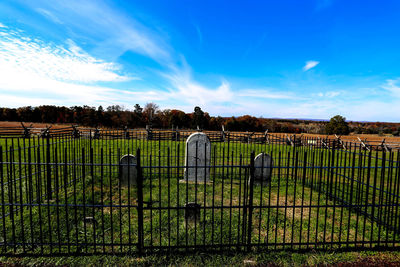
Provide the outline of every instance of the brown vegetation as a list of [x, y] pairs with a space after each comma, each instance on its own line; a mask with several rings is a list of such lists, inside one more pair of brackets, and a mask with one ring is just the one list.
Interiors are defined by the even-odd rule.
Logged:
[[[247, 115], [235, 117], [213, 117], [199, 107], [195, 107], [193, 113], [186, 113], [180, 110], [170, 109], [160, 110], [157, 104], [149, 103], [143, 108], [136, 104], [132, 110], [116, 105], [110, 106], [106, 108], [100, 107], [81, 106], [67, 107], [49, 106], [10, 108], [0, 108], [0, 120], [3, 126], [17, 126], [19, 121], [32, 122], [35, 127], [43, 128], [48, 124], [52, 124], [56, 125], [61, 124], [77, 124], [81, 126], [111, 128], [143, 128], [150, 124], [152, 128], [169, 129], [173, 128], [186, 129], [195, 129], [198, 127], [205, 130], [213, 130], [220, 131], [223, 125], [227, 131], [238, 131], [261, 132], [268, 130], [270, 132], [279, 133], [302, 134], [300, 133], [323, 135], [327, 132], [327, 127], [328, 121], [322, 121], [299, 119], [279, 119], [257, 118], [253, 116]], [[343, 140], [354, 140], [358, 139], [350, 135], [364, 136], [365, 134], [368, 139], [374, 138], [371, 134], [380, 136], [375, 139], [380, 140], [384, 139], [396, 141], [398, 139], [391, 136], [400, 136], [400, 123], [368, 122], [347, 122], [350, 133], [349, 137], [343, 137]], [[9, 123], [4, 121], [12, 121]]]

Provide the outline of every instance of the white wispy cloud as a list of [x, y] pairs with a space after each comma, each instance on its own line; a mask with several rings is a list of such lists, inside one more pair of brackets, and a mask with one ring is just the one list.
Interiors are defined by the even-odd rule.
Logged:
[[0, 35], [0, 106], [16, 106], [49, 104], [62, 105], [77, 105], [124, 104], [130, 104], [134, 101], [146, 101], [154, 95], [144, 91], [135, 95], [113, 88], [95, 85], [99, 82], [112, 82], [116, 83], [136, 79], [120, 73], [122, 67], [112, 62], [106, 62], [90, 55], [69, 39], [65, 45], [57, 45], [50, 43], [46, 43], [41, 40], [27, 36], [22, 30], [0, 30]]
[[382, 88], [390, 92], [393, 96], [398, 97], [400, 97], [400, 85], [397, 83], [400, 83], [400, 78], [398, 79], [388, 79], [384, 85], [382, 85]]
[[203, 36], [199, 26], [195, 24], [194, 25], [194, 26], [196, 30], [200, 44], [203, 42]]
[[[160, 33], [149, 28], [133, 18], [128, 14], [120, 10], [113, 8], [111, 4], [101, 0], [91, 1], [93, 0], [45, 1], [39, 0], [26, 3], [41, 14], [41, 10], [44, 10], [53, 17], [67, 25], [70, 31], [72, 31], [79, 37], [93, 39], [96, 51], [101, 52], [109, 57], [117, 58], [127, 51], [132, 51], [147, 56], [160, 63], [165, 63], [172, 60], [170, 54], [171, 50], [164, 40]], [[36, 9], [40, 7], [40, 11]]]
[[62, 103], [61, 99], [53, 98], [54, 99], [35, 96], [37, 97], [26, 96], [16, 95], [4, 93], [0, 92], [0, 100], [1, 98], [0, 105], [3, 107], [20, 107], [29, 105], [33, 106], [48, 105], [61, 105], [59, 106], [66, 105]]
[[138, 102], [163, 101], [178, 99], [191, 105], [202, 105], [206, 107], [214, 103], [230, 101], [232, 94], [229, 84], [224, 80], [218, 88], [209, 88], [195, 81], [192, 76], [189, 65], [179, 69], [172, 63], [166, 64], [169, 74], [164, 75], [170, 87], [170, 91], [160, 90], [131, 90], [99, 86], [97, 82], [120, 82], [137, 79], [121, 74], [121, 65], [95, 58], [76, 45], [72, 40], [68, 40], [65, 45], [57, 45], [27, 36], [22, 30], [0, 31], [1, 36], [0, 43], [0, 92], [3, 96], [1, 105], [13, 105], [51, 104], [65, 105], [78, 104], [98, 105], [123, 104], [128, 106]]
[[[336, 97], [347, 89], [337, 90], [333, 88], [321, 93], [324, 98], [304, 92], [300, 97], [289, 88], [258, 88], [239, 87], [223, 77], [205, 84], [199, 81], [189, 65], [184, 62], [168, 44], [168, 34], [152, 30], [129, 16], [111, 7], [103, 1], [78, 0], [64, 1], [38, 1], [26, 2], [35, 9], [36, 2], [44, 10], [35, 10], [61, 27], [66, 27], [75, 33], [68, 37], [76, 41], [67, 40], [65, 44], [54, 44], [30, 37], [18, 30], [11, 31], [7, 26], [0, 23], [0, 106], [15, 106], [52, 104], [59, 105], [105, 105], [118, 104], [131, 107], [136, 103], [157, 102], [164, 108], [176, 108], [189, 112], [193, 111], [193, 107], [198, 105], [209, 114], [227, 116], [248, 114], [267, 117], [328, 118], [339, 113], [350, 119], [366, 120], [366, 113], [369, 120], [384, 118], [391, 120], [398, 120], [397, 116], [400, 112], [400, 101], [397, 97], [388, 104], [378, 101], [365, 101]], [[116, 58], [127, 51], [131, 51], [149, 58], [160, 64], [161, 69], [149, 74], [160, 75], [164, 78], [164, 82], [153, 83], [151, 89], [146, 88], [138, 89], [133, 86], [124, 86], [123, 90], [118, 88], [118, 83], [137, 78], [123, 73], [123, 67], [110, 60], [101, 59], [93, 55], [111, 55]], [[381, 87], [393, 96], [400, 97], [399, 80], [389, 80]], [[88, 52], [78, 46], [80, 38], [91, 43], [93, 49]], [[307, 61], [302, 70], [306, 71], [318, 65], [319, 61]], [[107, 86], [100, 86], [97, 82], [113, 82]], [[183, 61], [183, 67], [177, 66]]]
[[276, 92], [275, 93], [276, 89], [274, 91], [270, 90], [262, 89], [241, 89], [236, 95], [239, 97], [249, 97], [253, 98], [270, 99], [300, 99], [300, 97], [294, 95], [289, 93], [281, 92]]
[[303, 71], [307, 71], [312, 68], [316, 67], [316, 66], [321, 62], [317, 61], [309, 60], [311, 61], [306, 61], [306, 63], [304, 67], [303, 66]]
[[[8, 78], [0, 82], [0, 86], [5, 90], [16, 90], [31, 93], [37, 90], [41, 96], [44, 92], [49, 95], [47, 102], [52, 101], [58, 97], [63, 99], [65, 103], [101, 104], [106, 103], [111, 104], [132, 101], [131, 103], [156, 101], [167, 104], [172, 103], [186, 107], [185, 111], [191, 111], [193, 106], [199, 105], [208, 110], [232, 112], [232, 107], [238, 108], [243, 98], [256, 99], [257, 92], [249, 90], [232, 90], [230, 83], [222, 77], [216, 86], [209, 86], [201, 83], [194, 78], [190, 67], [185, 61], [183, 55], [178, 56], [176, 52], [167, 44], [168, 36], [164, 33], [152, 30], [120, 10], [113, 8], [110, 4], [103, 1], [80, 1], [50, 2], [38, 0], [38, 2], [28, 2], [32, 9], [58, 24], [62, 23], [74, 32], [76, 36], [87, 34], [87, 38], [93, 38], [94, 47], [92, 51], [101, 54], [118, 56], [129, 50], [150, 58], [159, 63], [164, 69], [158, 72], [165, 80], [165, 84], [154, 90], [146, 90], [128, 89], [124, 90], [84, 84], [89, 82], [94, 83], [102, 81], [126, 81], [129, 77], [121, 74], [120, 67], [116, 64], [102, 61], [90, 55], [78, 47], [71, 39], [66, 46], [51, 45], [40, 41], [15, 37], [12, 41], [8, 39], [3, 56], [9, 55], [20, 62], [8, 70]], [[265, 91], [259, 91], [263, 99], [287, 99], [291, 96], [277, 92], [269, 92]], [[31, 84], [23, 81], [11, 82], [22, 75], [26, 77], [25, 81], [35, 81]], [[202, 38], [200, 29], [196, 27], [200, 41]], [[23, 66], [23, 62], [33, 62]]]
[[36, 11], [45, 17], [58, 24], [63, 24], [61, 20], [51, 12], [45, 9], [41, 8], [37, 8]]
[[329, 91], [327, 92], [320, 92], [316, 95], [320, 97], [333, 98], [339, 96], [341, 93], [341, 91]]
[[215, 103], [222, 103], [227, 102], [231, 100], [233, 94], [227, 81], [222, 81], [220, 85], [216, 88], [210, 88], [200, 84], [193, 79], [190, 69], [187, 66], [182, 69], [175, 69], [174, 73], [164, 75], [167, 79], [171, 85], [170, 90], [171, 97], [173, 97], [194, 105], [200, 105], [207, 106], [211, 105]]
[[91, 56], [80, 48], [73, 41], [68, 40], [66, 46], [56, 45], [49, 43], [45, 43], [37, 38], [33, 39], [26, 35], [20, 31], [0, 31], [2, 37], [0, 40], [0, 68], [2, 72], [3, 79], [21, 79], [22, 76], [25, 81], [29, 76], [33, 85], [39, 79], [31, 79], [33, 75], [54, 80], [86, 83], [107, 81], [108, 82], [126, 81], [133, 78], [117, 73], [120, 69], [120, 65], [110, 62], [106, 62]]

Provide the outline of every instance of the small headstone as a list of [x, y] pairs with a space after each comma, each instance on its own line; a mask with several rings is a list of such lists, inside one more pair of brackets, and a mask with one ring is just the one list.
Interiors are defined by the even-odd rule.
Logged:
[[266, 184], [271, 181], [271, 177], [273, 165], [273, 162], [272, 157], [265, 153], [260, 153], [255, 157], [254, 164], [255, 168], [254, 175], [254, 181], [257, 183], [261, 183], [261, 181], [263, 185]]
[[97, 128], [96, 128], [93, 134], [93, 139], [100, 139], [100, 130]]
[[201, 205], [197, 203], [191, 202], [185, 204], [185, 222], [199, 222], [200, 220], [200, 211]]
[[210, 173], [211, 151], [211, 143], [207, 135], [203, 133], [198, 132], [190, 135], [186, 141], [185, 164], [187, 167], [184, 172], [184, 179], [181, 181], [192, 181], [203, 182], [209, 180]]
[[133, 155], [124, 155], [120, 160], [120, 174], [119, 176], [121, 185], [124, 185], [129, 186], [127, 185], [133, 186], [137, 185], [137, 166], [136, 168], [137, 161], [136, 157]]
[[29, 139], [31, 135], [31, 132], [29, 128], [25, 128], [24, 126], [23, 138], [28, 138]]
[[151, 125], [146, 125], [146, 139], [149, 140], [153, 140], [153, 132], [150, 126]]
[[97, 222], [95, 218], [93, 217], [85, 217], [84, 220], [85, 223], [91, 225], [97, 225]]
[[47, 129], [42, 129], [40, 133], [41, 138], [50, 138], [50, 132], [49, 128], [45, 128]]
[[243, 264], [246, 266], [256, 266], [257, 264], [257, 262], [253, 260], [251, 260], [245, 259], [247, 260], [243, 260]]
[[130, 134], [126, 125], [124, 128], [124, 138], [126, 139], [130, 139]]
[[72, 126], [73, 129], [72, 134], [73, 138], [80, 138], [80, 131], [74, 126]]

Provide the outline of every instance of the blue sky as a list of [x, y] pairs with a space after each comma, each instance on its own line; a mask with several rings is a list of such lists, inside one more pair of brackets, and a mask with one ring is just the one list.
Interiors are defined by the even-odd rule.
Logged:
[[38, 0], [32, 1], [6, 0], [0, 2], [0, 106], [16, 107], [20, 106], [49, 104], [70, 106], [75, 105], [105, 106], [118, 104], [130, 109], [137, 103], [155, 102], [163, 109], [180, 109], [190, 113], [196, 105], [213, 115], [234, 116], [248, 114], [261, 117], [328, 119], [338, 113], [350, 120], [375, 121], [400, 121], [400, 1], [350, 1], [328, 0], [292, 1], [198, 1], [151, 0], [133, 1], [74, 0], [62, 1]]

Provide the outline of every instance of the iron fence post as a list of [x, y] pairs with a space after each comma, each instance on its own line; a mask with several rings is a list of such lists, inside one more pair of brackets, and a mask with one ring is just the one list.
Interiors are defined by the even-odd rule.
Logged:
[[140, 254], [142, 253], [143, 245], [143, 176], [142, 172], [141, 163], [140, 148], [138, 148], [136, 153], [137, 157], [137, 193], [138, 207], [137, 205], [138, 213], [138, 253]]
[[46, 184], [47, 182], [47, 195], [48, 199], [52, 199], [51, 179], [51, 174], [50, 157], [50, 139], [49, 134], [46, 138], [46, 158], [47, 178]]
[[253, 202], [253, 196], [254, 176], [255, 169], [254, 162], [254, 158], [255, 154], [253, 150], [250, 156], [250, 170], [249, 187], [249, 191], [248, 212], [248, 226], [247, 235], [248, 233], [247, 240], [247, 250], [250, 251], [251, 249], [251, 244], [252, 226], [252, 222]]

